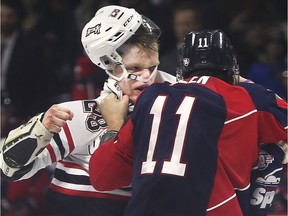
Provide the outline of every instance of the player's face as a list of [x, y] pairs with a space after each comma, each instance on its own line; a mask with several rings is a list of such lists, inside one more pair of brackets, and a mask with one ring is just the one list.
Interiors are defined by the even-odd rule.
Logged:
[[198, 30], [200, 27], [200, 23], [198, 20], [196, 12], [190, 9], [186, 9], [188, 10], [184, 10], [176, 11], [174, 15], [174, 19], [173, 26], [176, 38], [178, 42], [184, 42], [185, 35], [192, 30]]
[[1, 6], [1, 34], [6, 35], [4, 36], [11, 34], [15, 29], [18, 23], [18, 17], [16, 13], [13, 9], [9, 7], [4, 4], [2, 5]]
[[[146, 83], [135, 80], [130, 79], [125, 77], [125, 78], [118, 82], [119, 87], [123, 90], [123, 94], [128, 95], [130, 99], [134, 101], [138, 97], [142, 90], [153, 83], [157, 71], [152, 74], [152, 73], [155, 69], [159, 64], [159, 52], [152, 50], [147, 51], [135, 46], [134, 46], [125, 51], [126, 52], [122, 56], [123, 63], [128, 72], [132, 73], [145, 79], [150, 79], [151, 73], [153, 77]], [[123, 72], [120, 66], [116, 66], [113, 72], [114, 76], [120, 76]]]

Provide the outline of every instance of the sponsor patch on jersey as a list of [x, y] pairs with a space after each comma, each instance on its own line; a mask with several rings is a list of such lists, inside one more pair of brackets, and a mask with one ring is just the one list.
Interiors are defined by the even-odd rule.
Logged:
[[257, 183], [264, 186], [271, 186], [271, 187], [275, 186], [277, 187], [279, 185], [280, 179], [273, 175], [269, 175], [269, 176], [262, 177], [258, 177], [256, 180]]

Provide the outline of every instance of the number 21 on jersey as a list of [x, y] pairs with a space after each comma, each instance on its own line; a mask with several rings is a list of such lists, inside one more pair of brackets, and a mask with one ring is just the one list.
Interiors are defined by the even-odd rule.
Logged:
[[[180, 162], [184, 144], [187, 128], [188, 121], [189, 121], [192, 108], [195, 101], [195, 97], [189, 96], [185, 96], [177, 110], [175, 114], [179, 115], [180, 117], [173, 148], [170, 160], [165, 162], [164, 160], [161, 173], [180, 176], [184, 176], [186, 168], [186, 164]], [[151, 131], [149, 142], [148, 151], [146, 160], [142, 164], [141, 174], [146, 174], [153, 173], [155, 168], [156, 163], [162, 162], [160, 161], [153, 161], [153, 157], [155, 149], [161, 121], [163, 110], [165, 107], [165, 103], [167, 99], [167, 96], [158, 96], [154, 102], [150, 112], [153, 116]]]

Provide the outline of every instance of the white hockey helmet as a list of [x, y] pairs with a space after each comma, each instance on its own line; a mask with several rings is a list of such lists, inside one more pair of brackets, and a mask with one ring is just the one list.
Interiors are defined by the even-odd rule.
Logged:
[[87, 54], [91, 61], [99, 67], [105, 70], [113, 70], [116, 63], [117, 64], [122, 64], [122, 58], [116, 50], [123, 44], [136, 32], [138, 28], [142, 25], [148, 30], [148, 32], [154, 35], [158, 38], [161, 32], [157, 25], [147, 18], [141, 15], [133, 9], [128, 8], [115, 5], [109, 5], [111, 6], [106, 6], [98, 10], [95, 15], [85, 26], [82, 31], [82, 35], [81, 40], [84, 48]]

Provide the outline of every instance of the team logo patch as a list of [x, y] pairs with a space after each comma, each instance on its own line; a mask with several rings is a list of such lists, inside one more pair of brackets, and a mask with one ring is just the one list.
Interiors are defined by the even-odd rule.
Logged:
[[86, 37], [93, 33], [96, 34], [100, 34], [101, 23], [99, 24], [98, 24], [93, 27], [88, 28], [86, 32]]
[[188, 58], [183, 58], [183, 62], [184, 66], [188, 66], [190, 62], [190, 59]]

